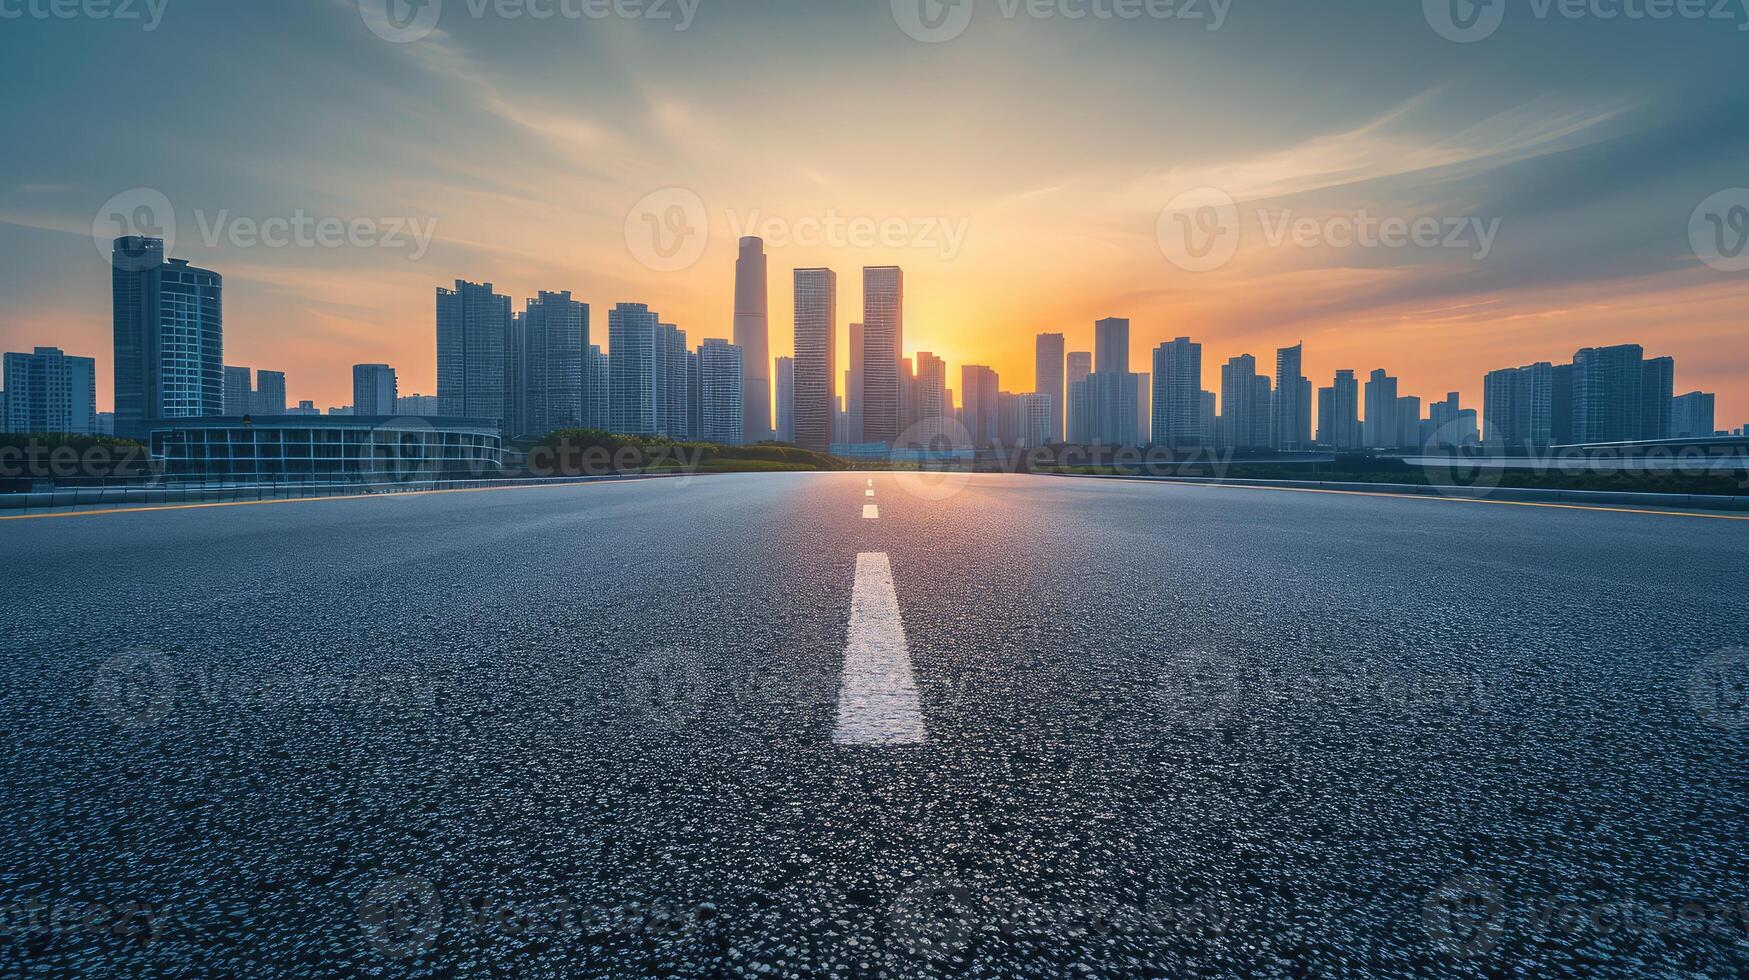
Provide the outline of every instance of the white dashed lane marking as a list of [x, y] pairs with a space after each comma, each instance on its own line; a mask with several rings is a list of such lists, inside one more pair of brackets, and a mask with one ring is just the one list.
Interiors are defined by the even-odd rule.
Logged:
[[875, 496], [875, 493], [873, 489], [866, 489], [865, 492], [865, 497], [871, 498]]
[[878, 506], [874, 504], [865, 504], [863, 510], [863, 519], [878, 519], [879, 515]]
[[864, 553], [858, 555], [834, 740], [839, 745], [874, 746], [915, 745], [925, 741], [926, 735], [888, 554]]

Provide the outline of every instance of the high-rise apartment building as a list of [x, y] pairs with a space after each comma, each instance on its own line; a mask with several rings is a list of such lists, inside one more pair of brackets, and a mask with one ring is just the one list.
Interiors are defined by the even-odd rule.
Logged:
[[778, 357], [775, 362], [775, 374], [777, 431], [776, 436], [779, 442], [795, 444], [795, 404], [794, 357]]
[[904, 282], [902, 269], [893, 266], [863, 268], [863, 391], [861, 409], [864, 441], [891, 443], [899, 436], [900, 405], [899, 364], [903, 348], [903, 308]]
[[584, 424], [587, 429], [608, 430], [611, 424], [611, 378], [609, 360], [599, 345], [592, 345], [588, 348], [587, 361], [590, 381], [586, 390], [586, 412]]
[[539, 439], [554, 431], [582, 426], [586, 417], [591, 378], [586, 353], [589, 348], [589, 306], [573, 299], [570, 291], [554, 292], [543, 291], [527, 302], [523, 317], [523, 359], [525, 435]]
[[1578, 350], [1573, 361], [1574, 441], [1580, 443], [1599, 443], [1635, 440], [1644, 437], [1642, 424], [1647, 369], [1641, 346], [1632, 344]]
[[1065, 372], [1065, 336], [1060, 333], [1044, 333], [1038, 335], [1035, 342], [1035, 392], [1049, 397], [1051, 401], [1046, 411], [1051, 424], [1046, 438], [1049, 443], [1062, 443], [1065, 436], [1065, 399], [1066, 395]]
[[1672, 401], [1672, 411], [1671, 438], [1688, 439], [1708, 438], [1716, 435], [1715, 394], [1696, 391], [1675, 397]]
[[864, 326], [858, 322], [849, 325], [849, 337], [848, 354], [850, 363], [846, 373], [845, 386], [845, 425], [844, 442], [855, 444], [864, 442], [864, 393], [865, 377], [864, 368], [866, 355]]
[[701, 402], [699, 413], [700, 429], [696, 436], [704, 441], [729, 446], [743, 444], [744, 353], [740, 347], [719, 339], [706, 339], [697, 351], [700, 396]]
[[745, 368], [743, 431], [745, 442], [757, 442], [768, 438], [772, 435], [768, 303], [768, 264], [763, 241], [756, 237], [742, 237], [738, 244], [733, 332], [733, 343], [742, 349]]
[[1154, 444], [1171, 448], [1200, 446], [1204, 438], [1202, 415], [1202, 347], [1186, 336], [1159, 345], [1153, 353], [1151, 435]]
[[1310, 448], [1312, 385], [1303, 375], [1303, 344], [1277, 350], [1276, 372], [1272, 410], [1273, 448], [1284, 451], [1296, 451]]
[[1398, 412], [1398, 379], [1389, 375], [1384, 369], [1375, 369], [1370, 375], [1365, 387], [1365, 417], [1363, 423], [1363, 440], [1366, 448], [1379, 449], [1397, 449], [1401, 428]]
[[[824, 267], [794, 270], [794, 442], [799, 447], [821, 451], [829, 450], [832, 429], [835, 374], [836, 274]], [[869, 439], [879, 438], [880, 430], [868, 431], [871, 407], [868, 389], [865, 382], [865, 431]], [[869, 327], [865, 317], [865, 339]], [[865, 372], [872, 366], [865, 364]]]
[[1553, 433], [1554, 411], [1554, 367], [1547, 361], [1525, 366], [1491, 371], [1484, 376], [1484, 443], [1490, 450], [1503, 451], [1533, 450], [1555, 444]]
[[1088, 378], [1092, 374], [1093, 356], [1092, 352], [1069, 352], [1065, 360], [1065, 437], [1070, 444], [1087, 444], [1092, 442], [1093, 421], [1090, 414], [1077, 415], [1072, 394], [1076, 385]]
[[961, 423], [969, 434], [972, 449], [990, 448], [998, 442], [1000, 425], [999, 420], [1000, 403], [999, 378], [994, 370], [986, 366], [964, 364], [962, 371], [961, 397], [964, 407]]
[[162, 239], [133, 236], [116, 239], [112, 256], [112, 286], [117, 434], [141, 440], [159, 420], [222, 415], [224, 407], [222, 276], [190, 265], [186, 260], [164, 258]]
[[398, 384], [395, 370], [387, 364], [362, 364], [353, 366], [353, 407], [356, 414], [362, 416], [391, 416], [397, 414]]
[[655, 385], [657, 410], [655, 424], [657, 433], [671, 438], [682, 439], [690, 437], [689, 427], [687, 343], [686, 333], [673, 324], [659, 323], [655, 334]]
[[609, 432], [634, 435], [655, 435], [658, 417], [657, 358], [656, 336], [659, 316], [644, 304], [620, 302], [609, 313], [609, 373], [610, 379]]
[[0, 415], [0, 431], [33, 434], [98, 434], [98, 424], [95, 403], [95, 359], [69, 355], [55, 347], [37, 347], [30, 353], [6, 352], [0, 364], [6, 396], [4, 410]]
[[1258, 374], [1256, 358], [1248, 353], [1230, 358], [1222, 367], [1220, 433], [1219, 444], [1226, 449], [1266, 449], [1271, 445], [1272, 385], [1269, 376]]
[[457, 280], [454, 289], [438, 288], [436, 296], [437, 384], [442, 414], [446, 416], [498, 421], [501, 429], [513, 424], [511, 393], [506, 390], [511, 367], [516, 361], [515, 321], [508, 296], [495, 293], [493, 283], [478, 284]]

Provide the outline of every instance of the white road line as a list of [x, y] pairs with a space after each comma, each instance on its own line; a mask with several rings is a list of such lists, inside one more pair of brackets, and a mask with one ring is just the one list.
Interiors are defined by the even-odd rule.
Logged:
[[867, 486], [872, 489], [873, 486], [873, 482], [872, 478], [867, 480]]
[[875, 493], [873, 489], [866, 489], [865, 492], [865, 497], [871, 498], [875, 496]]
[[865, 504], [862, 515], [864, 519], [879, 519], [879, 514], [878, 506], [873, 504]]
[[913, 745], [925, 742], [926, 734], [888, 555], [884, 553], [859, 553], [834, 738], [836, 744], [868, 746]]

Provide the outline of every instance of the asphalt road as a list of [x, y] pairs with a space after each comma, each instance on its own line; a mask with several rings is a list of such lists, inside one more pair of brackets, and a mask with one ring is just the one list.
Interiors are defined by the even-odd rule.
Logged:
[[0, 973], [408, 974], [862, 976], [1497, 975], [1508, 972], [1740, 976], [1749, 968], [1749, 705], [1744, 698], [1749, 522], [1637, 513], [1016, 476], [974, 476], [956, 488], [861, 474], [761, 475], [0, 521]]

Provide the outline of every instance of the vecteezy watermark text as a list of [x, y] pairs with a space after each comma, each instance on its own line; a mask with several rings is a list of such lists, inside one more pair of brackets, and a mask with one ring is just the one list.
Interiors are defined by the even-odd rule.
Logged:
[[[1710, 21], [1733, 24], [1737, 31], [1749, 31], [1749, 0], [1526, 0], [1516, 9], [1525, 10], [1536, 20], [1585, 20], [1633, 22]], [[1472, 43], [1484, 40], [1496, 33], [1506, 20], [1509, 6], [1515, 6], [1514, 0], [1423, 0], [1423, 12], [1428, 23], [1442, 38], [1457, 43]]]
[[[761, 237], [771, 247], [854, 249], [913, 249], [933, 252], [942, 259], [951, 261], [959, 255], [969, 235], [970, 218], [939, 215], [848, 215], [832, 207], [816, 214], [769, 215], [756, 208], [745, 211], [730, 208], [721, 214], [732, 238]], [[623, 228], [628, 250], [639, 263], [654, 271], [675, 272], [690, 268], [702, 258], [710, 236], [711, 212], [701, 196], [686, 187], [668, 187], [643, 196], [628, 212]]]
[[89, 691], [93, 705], [118, 728], [143, 728], [169, 719], [180, 707], [196, 705], [228, 707], [248, 711], [292, 710], [299, 708], [355, 708], [375, 706], [428, 711], [436, 705], [436, 685], [428, 679], [410, 673], [344, 674], [293, 673], [255, 674], [185, 664], [161, 651], [140, 649], [122, 652], [108, 659], [98, 670]]
[[1723, 938], [1734, 943], [1749, 939], [1749, 903], [1741, 899], [1717, 900], [1690, 896], [1652, 897], [1632, 894], [1599, 898], [1568, 897], [1559, 895], [1514, 895], [1490, 875], [1471, 872], [1448, 879], [1426, 896], [1421, 907], [1422, 926], [1437, 952], [1456, 958], [1478, 958], [1488, 956], [1501, 942], [1562, 937], [1591, 938], [1624, 935], [1660, 937], [1667, 942], [1704, 937]]
[[437, 218], [422, 221], [415, 217], [362, 217], [314, 216], [299, 208], [289, 215], [260, 218], [233, 215], [227, 209], [210, 216], [203, 210], [196, 210], [195, 215], [203, 243], [210, 249], [225, 243], [236, 248], [366, 249], [405, 250], [410, 261], [419, 261], [427, 254], [437, 229]]
[[[1011, 21], [1023, 17], [1036, 20], [1087, 21], [1178, 21], [1199, 24], [1209, 32], [1218, 31], [1226, 21], [1234, 0], [993, 0], [1001, 18]], [[924, 43], [942, 43], [959, 37], [971, 24], [978, 0], [891, 0], [892, 13], [896, 23], [907, 36]]]
[[[1384, 250], [1437, 249], [1465, 252], [1472, 261], [1485, 261], [1491, 253], [1502, 223], [1498, 217], [1379, 214], [1368, 209], [1315, 216], [1284, 209], [1256, 208], [1252, 215], [1267, 247], [1319, 248]], [[1161, 211], [1156, 224], [1157, 242], [1166, 258], [1184, 271], [1203, 272], [1221, 268], [1236, 255], [1244, 233], [1244, 216], [1236, 201], [1220, 188], [1203, 187], [1181, 193]]]
[[25, 19], [42, 20], [103, 20], [121, 22], [140, 22], [142, 32], [154, 32], [162, 21], [170, 0], [0, 0], [0, 21]]
[[[701, 0], [461, 0], [467, 16], [476, 21], [488, 19], [547, 21], [601, 21], [610, 19], [672, 22], [675, 32], [687, 31], [695, 19]], [[395, 43], [411, 43], [427, 37], [440, 25], [446, 0], [358, 0], [361, 16], [368, 28], [380, 38]]]

